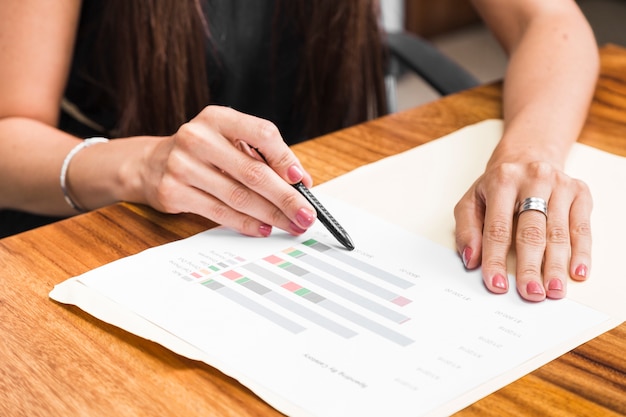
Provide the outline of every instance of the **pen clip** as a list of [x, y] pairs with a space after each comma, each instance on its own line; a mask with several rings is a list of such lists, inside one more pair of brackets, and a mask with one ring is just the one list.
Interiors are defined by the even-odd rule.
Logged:
[[235, 147], [244, 153], [253, 158], [261, 162], [268, 163], [266, 159], [262, 153], [255, 147], [250, 146], [248, 143], [240, 139], [236, 139], [234, 143]]

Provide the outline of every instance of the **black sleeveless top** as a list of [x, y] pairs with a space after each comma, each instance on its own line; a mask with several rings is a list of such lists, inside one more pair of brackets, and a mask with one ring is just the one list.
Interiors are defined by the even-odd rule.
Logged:
[[[288, 145], [304, 139], [301, 129], [303, 120], [293, 113], [293, 105], [300, 45], [293, 26], [288, 22], [274, 22], [274, 0], [208, 0], [203, 3], [211, 37], [206, 47], [207, 75], [211, 98], [211, 104], [226, 105], [242, 112], [271, 120], [278, 126]], [[105, 129], [99, 131], [81, 123], [63, 111], [60, 129], [82, 136], [102, 135], [107, 137], [114, 124], [115, 111], [105, 93], [89, 79], [88, 62], [93, 52], [91, 25], [98, 19], [103, 0], [84, 0], [74, 56], [65, 95], [67, 100], [78, 107], [82, 114]], [[280, 25], [280, 37], [276, 37], [272, 27], [275, 23]]]
[[[289, 28], [289, 21], [281, 26], [281, 37], [273, 46], [274, 0], [207, 0], [205, 4], [205, 12], [212, 40], [207, 46], [207, 74], [212, 104], [226, 105], [245, 113], [268, 119], [276, 124], [289, 145], [304, 140], [302, 129], [303, 118], [294, 113], [294, 93], [297, 80], [298, 52], [300, 45], [297, 37], [282, 31]], [[68, 112], [65, 105], [62, 110], [59, 125], [60, 129], [80, 137], [99, 136], [108, 136], [114, 125], [115, 110], [105, 94], [96, 84], [91, 82], [84, 69], [93, 50], [90, 28], [99, 15], [102, 0], [84, 0], [70, 73], [64, 96], [64, 104], [71, 104], [85, 119], [75, 116], [75, 111]], [[9, 210], [0, 210], [0, 238], [58, 220], [56, 218]]]

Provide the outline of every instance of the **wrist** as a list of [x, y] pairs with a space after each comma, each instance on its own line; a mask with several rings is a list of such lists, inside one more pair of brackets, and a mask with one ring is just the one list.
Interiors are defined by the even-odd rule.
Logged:
[[74, 209], [75, 211], [82, 212], [86, 211], [84, 207], [75, 198], [70, 188], [68, 173], [70, 165], [75, 156], [84, 149], [99, 143], [107, 143], [109, 139], [101, 137], [94, 137], [92, 138], [88, 138], [82, 141], [69, 151], [63, 162], [59, 177], [60, 185], [64, 198], [68, 205]]
[[513, 140], [503, 137], [498, 145], [493, 152], [487, 164], [487, 169], [507, 163], [527, 163], [542, 162], [547, 163], [559, 169], [563, 169], [566, 158], [570, 148], [569, 144], [559, 143], [545, 139], [521, 139]]
[[156, 148], [168, 137], [153, 137], [143, 136], [124, 139], [120, 139], [120, 145], [125, 149], [119, 153], [128, 156], [121, 160], [116, 173], [116, 182], [115, 197], [117, 201], [124, 201], [143, 204], [148, 204], [148, 199], [145, 192], [147, 188], [152, 157]]

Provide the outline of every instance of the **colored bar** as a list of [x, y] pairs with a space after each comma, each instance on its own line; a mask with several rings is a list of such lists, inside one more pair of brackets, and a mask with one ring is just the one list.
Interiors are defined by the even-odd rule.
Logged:
[[[304, 277], [308, 281], [318, 286], [334, 293], [358, 305], [383, 317], [396, 323], [404, 323], [411, 319], [407, 316], [383, 305], [371, 299], [367, 298], [317, 274], [310, 273]], [[395, 302], [395, 300], [400, 299], [407, 300], [407, 303], [411, 301], [403, 297], [397, 297], [392, 301], [398, 305], [402, 305]]]
[[263, 259], [269, 263], [277, 265], [283, 262], [284, 261], [280, 258], [274, 255], [271, 255], [264, 258]]
[[[281, 307], [286, 309], [314, 323], [327, 330], [345, 338], [350, 338], [356, 336], [357, 332], [331, 320], [300, 304], [295, 302], [280, 294], [252, 280], [247, 280], [245, 287], [250, 289], [272, 301]], [[247, 264], [242, 267], [260, 276], [265, 276], [272, 275], [269, 271], [255, 264]], [[278, 285], [283, 281], [293, 285], [289, 290], [292, 291], [302, 288], [298, 285], [283, 278], [277, 280], [270, 281]], [[304, 298], [309, 299], [314, 293], [309, 292]]]
[[256, 293], [260, 295], [264, 295], [272, 290], [255, 281], [251, 280], [247, 280], [246, 282], [241, 285], [243, 285], [247, 288]]
[[295, 292], [301, 289], [302, 287], [298, 284], [297, 284], [292, 281], [289, 281], [282, 285], [280, 285], [288, 291]]
[[[320, 287], [332, 292], [393, 322], [398, 323], [404, 323], [411, 319], [408, 316], [404, 315], [359, 294], [319, 275], [291, 263], [288, 268], [282, 268]], [[369, 292], [376, 296], [400, 306], [410, 303], [411, 301], [394, 293], [346, 272], [339, 274], [339, 270], [328, 273], [346, 282]], [[276, 275], [260, 266], [255, 266], [255, 264], [249, 264], [249, 269], [258, 275], [272, 281]], [[298, 259], [306, 263], [310, 263], [316, 266], [321, 263], [320, 269], [325, 269], [323, 261], [299, 251], [299, 255]], [[302, 286], [291, 281], [281, 279], [281, 283], [277, 283], [290, 291], [294, 292]], [[276, 256], [272, 256], [272, 264], [284, 266], [287, 262]], [[289, 254], [290, 256], [294, 253], [293, 250]]]
[[401, 296], [398, 297], [391, 301], [393, 303], [400, 306], [404, 306], [412, 302], [412, 300], [406, 298]]
[[397, 298], [399, 295], [394, 292], [389, 290], [340, 268], [330, 264], [321, 259], [309, 254], [299, 255], [298, 259], [304, 263], [305, 263], [349, 284], [364, 290], [370, 293], [385, 300], [390, 301]]
[[212, 279], [209, 280], [201, 283], [201, 284], [206, 287], [215, 290], [217, 290], [223, 287], [224, 287], [224, 285]]
[[[402, 346], [407, 346], [415, 341], [402, 334], [357, 313], [343, 306], [338, 303], [300, 286], [300, 285], [291, 281], [289, 281], [281, 286], [297, 294], [306, 300], [364, 328]], [[277, 275], [259, 265], [250, 264], [244, 266], [244, 268], [254, 270], [254, 273], [263, 278], [269, 277]], [[399, 315], [395, 321], [399, 323], [403, 323], [409, 319], [407, 316]], [[283, 260], [278, 258], [278, 263]]]
[[243, 275], [233, 270], [230, 270], [223, 273], [221, 275], [231, 280], [235, 280], [240, 278], [244, 276]]

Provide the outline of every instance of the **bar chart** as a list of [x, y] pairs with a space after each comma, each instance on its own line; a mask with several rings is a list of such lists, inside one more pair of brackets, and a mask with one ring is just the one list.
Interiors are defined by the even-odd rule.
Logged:
[[[248, 261], [238, 256], [237, 261], [225, 261], [191, 273], [183, 279], [189, 280], [201, 278], [198, 283], [293, 334], [303, 332], [312, 324], [343, 338], [350, 339], [363, 332], [368, 332], [401, 346], [408, 346], [415, 341], [397, 328], [412, 319], [401, 309], [412, 301], [400, 293], [414, 284], [405, 278], [397, 276], [312, 239], [307, 239], [297, 247], [291, 247], [253, 261]], [[270, 305], [260, 302], [261, 298]]]

